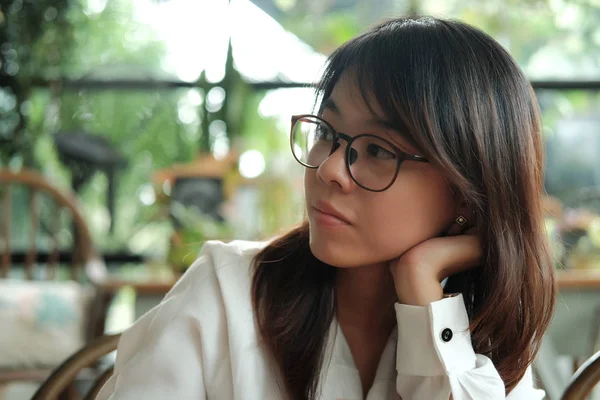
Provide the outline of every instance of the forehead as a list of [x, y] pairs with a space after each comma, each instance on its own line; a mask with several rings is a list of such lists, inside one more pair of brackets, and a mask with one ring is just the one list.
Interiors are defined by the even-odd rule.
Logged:
[[410, 151], [423, 153], [422, 149], [406, 127], [402, 120], [398, 118], [391, 120], [387, 118], [375, 96], [370, 92], [361, 91], [361, 85], [358, 84], [354, 74], [344, 73], [335, 85], [329, 97], [324, 99], [321, 111], [326, 118], [333, 118], [332, 121], [336, 121], [357, 127], [359, 129], [375, 129], [375, 131], [382, 130], [391, 134], [387, 139], [402, 147], [406, 146]]
[[336, 83], [329, 97], [323, 101], [324, 110], [334, 108], [334, 110], [343, 116], [347, 116], [356, 119], [371, 119], [375, 117], [381, 119], [385, 119], [384, 114], [380, 105], [371, 93], [363, 93], [353, 74], [345, 72]]

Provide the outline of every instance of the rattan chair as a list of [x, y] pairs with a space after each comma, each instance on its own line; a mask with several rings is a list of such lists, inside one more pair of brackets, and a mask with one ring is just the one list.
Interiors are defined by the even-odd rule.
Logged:
[[60, 252], [58, 238], [61, 227], [61, 217], [65, 210], [71, 216], [74, 238], [70, 256], [70, 279], [77, 279], [82, 266], [93, 258], [93, 247], [88, 228], [77, 206], [75, 197], [70, 193], [58, 189], [37, 172], [30, 170], [13, 171], [0, 168], [0, 237], [2, 245], [0, 263], [0, 278], [6, 278], [13, 263], [15, 256], [13, 238], [14, 234], [11, 230], [11, 216], [14, 211], [11, 194], [19, 188], [27, 191], [28, 198], [29, 220], [22, 223], [29, 225], [28, 239], [29, 243], [24, 257], [25, 279], [32, 279], [35, 265], [38, 260], [38, 247], [36, 239], [40, 233], [40, 198], [45, 197], [54, 202], [55, 210], [51, 216], [51, 221], [43, 221], [45, 226], [50, 232], [51, 246], [47, 259], [47, 279], [53, 279], [59, 262]]
[[[59, 399], [61, 395], [67, 388], [72, 387], [74, 380], [83, 369], [94, 365], [106, 355], [116, 350], [120, 335], [107, 335], [97, 339], [70, 357], [54, 371], [33, 396], [32, 400], [52, 400]], [[90, 389], [84, 397], [85, 400], [94, 400], [102, 387], [113, 373], [113, 369], [111, 365], [103, 371], [94, 381]]]
[[[30, 170], [13, 171], [0, 168], [0, 280], [8, 277], [29, 280], [57, 280], [57, 273], [65, 271], [64, 278], [86, 283], [98, 289], [106, 277], [106, 268], [102, 260], [96, 256], [88, 228], [79, 210], [75, 196], [69, 190], [60, 190], [37, 172]], [[100, 294], [100, 290], [95, 290], [96, 296], [86, 312], [85, 330], [85, 338], [87, 342], [104, 333], [104, 323], [110, 299]], [[56, 365], [27, 368], [0, 369], [0, 386], [15, 381], [43, 381]], [[16, 219], [20, 212], [25, 218]], [[66, 242], [61, 239], [65, 237], [71, 240]], [[43, 249], [40, 248], [40, 242], [45, 244]], [[66, 270], [58, 268], [66, 266]], [[21, 234], [15, 236], [15, 231]]]
[[586, 400], [594, 388], [600, 381], [600, 353], [599, 351], [582, 364], [580, 368], [576, 371], [561, 398], [561, 400]]

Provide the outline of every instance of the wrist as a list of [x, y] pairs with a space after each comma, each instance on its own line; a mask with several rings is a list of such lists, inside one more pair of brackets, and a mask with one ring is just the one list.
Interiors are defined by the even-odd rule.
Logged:
[[399, 303], [408, 305], [419, 306], [426, 306], [433, 302], [441, 300], [444, 296], [443, 289], [440, 283], [435, 280], [429, 280], [423, 282], [405, 281], [406, 284], [396, 284], [396, 290]]
[[398, 302], [401, 304], [416, 306], [426, 306], [432, 303], [443, 299], [443, 294], [431, 293], [424, 293], [419, 295], [411, 296], [398, 296]]

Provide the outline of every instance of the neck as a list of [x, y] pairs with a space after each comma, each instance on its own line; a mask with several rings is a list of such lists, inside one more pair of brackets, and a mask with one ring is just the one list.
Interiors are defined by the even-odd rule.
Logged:
[[397, 297], [392, 277], [387, 264], [350, 268], [339, 268], [336, 275], [337, 318], [340, 324], [367, 331], [392, 330], [396, 323], [394, 308]]

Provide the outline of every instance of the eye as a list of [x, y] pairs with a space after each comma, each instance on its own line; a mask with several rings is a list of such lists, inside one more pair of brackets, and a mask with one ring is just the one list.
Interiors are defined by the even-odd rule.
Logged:
[[327, 127], [324, 125], [320, 124], [316, 126], [315, 135], [315, 139], [317, 140], [328, 141], [332, 141], [333, 139], [333, 132]]
[[380, 159], [394, 159], [396, 158], [396, 154], [381, 146], [374, 143], [369, 143], [367, 146], [367, 154], [371, 157], [377, 158]]

